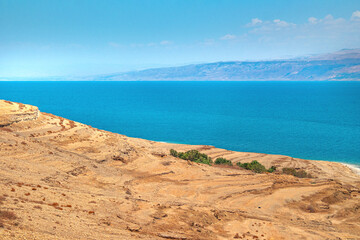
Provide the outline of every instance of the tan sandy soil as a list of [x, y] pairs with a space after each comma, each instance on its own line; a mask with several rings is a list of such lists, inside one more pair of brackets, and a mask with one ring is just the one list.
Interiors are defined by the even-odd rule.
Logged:
[[[93, 128], [83, 124], [45, 113], [39, 113], [37, 107], [4, 101], [0, 101], [0, 202], [0, 239], [208, 239], [360, 239], [360, 177], [343, 164], [323, 161], [311, 161], [276, 155], [227, 151], [210, 146], [198, 146], [162, 143], [133, 138]], [[315, 177], [304, 179], [282, 174], [281, 172], [258, 174], [236, 167], [209, 166], [174, 158], [168, 154], [171, 148], [181, 151], [196, 149], [212, 157], [224, 157], [235, 162], [249, 162], [256, 159], [267, 167], [274, 165], [280, 170], [284, 167], [304, 169]]]

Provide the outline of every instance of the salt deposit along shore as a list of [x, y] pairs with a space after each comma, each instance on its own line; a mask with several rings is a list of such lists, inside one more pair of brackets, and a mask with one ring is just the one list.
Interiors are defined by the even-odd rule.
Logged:
[[342, 163], [343, 164], [349, 168], [355, 173], [359, 175], [360, 175], [360, 166], [352, 164]]
[[[0, 100], [0, 239], [360, 239], [360, 176], [344, 164], [333, 162], [304, 160], [286, 156], [230, 151], [209, 146], [164, 143], [129, 137], [97, 129], [90, 126], [46, 113], [41, 113], [37, 107]], [[275, 173], [257, 173], [237, 167], [201, 164], [176, 158], [169, 154], [170, 150], [185, 151], [194, 149], [206, 154], [212, 158], [223, 157], [235, 163], [257, 160], [267, 168], [277, 166]], [[307, 171], [313, 178], [300, 178], [282, 173], [281, 169], [286, 167]]]

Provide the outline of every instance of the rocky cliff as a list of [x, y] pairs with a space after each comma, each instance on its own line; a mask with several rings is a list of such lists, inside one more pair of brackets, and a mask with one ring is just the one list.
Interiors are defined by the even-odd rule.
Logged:
[[36, 120], [38, 117], [40, 112], [39, 111], [37, 107], [20, 103], [17, 103], [4, 100], [0, 100], [0, 126], [7, 126], [13, 123], [23, 121]]

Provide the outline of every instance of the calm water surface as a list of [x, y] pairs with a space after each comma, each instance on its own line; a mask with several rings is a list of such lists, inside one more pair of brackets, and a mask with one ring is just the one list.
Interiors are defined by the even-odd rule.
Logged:
[[356, 164], [360, 164], [360, 82], [0, 82], [0, 98], [39, 106], [40, 110], [94, 126], [98, 128], [131, 136], [160, 141], [193, 144], [205, 144], [232, 150], [290, 155], [294, 157], [309, 159], [337, 161]]

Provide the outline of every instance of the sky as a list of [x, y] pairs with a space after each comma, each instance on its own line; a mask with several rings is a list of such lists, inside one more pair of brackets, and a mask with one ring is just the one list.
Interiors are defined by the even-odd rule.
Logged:
[[0, 0], [0, 77], [35, 77], [58, 76], [78, 76], [121, 72], [156, 67], [178, 66], [188, 64], [222, 61], [283, 59], [331, 52], [346, 48], [360, 48], [360, 0], [354, 0], [180, 0], [75, 0], [64, 0], [60, 1], [50, 0]]

